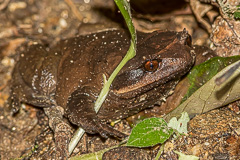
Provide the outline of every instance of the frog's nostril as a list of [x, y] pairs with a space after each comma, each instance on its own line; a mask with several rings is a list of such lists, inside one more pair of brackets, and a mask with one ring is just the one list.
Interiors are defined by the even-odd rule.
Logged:
[[187, 45], [191, 47], [192, 45], [192, 39], [190, 35], [186, 38], [185, 43], [185, 45]]

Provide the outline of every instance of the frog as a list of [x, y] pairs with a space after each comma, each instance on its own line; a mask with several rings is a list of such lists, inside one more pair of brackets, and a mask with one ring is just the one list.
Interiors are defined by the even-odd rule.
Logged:
[[13, 112], [17, 113], [22, 102], [38, 107], [42, 107], [49, 118], [49, 124], [53, 131], [56, 145], [59, 152], [59, 159], [65, 159], [68, 155], [67, 145], [71, 137], [70, 124], [63, 121], [63, 117], [67, 118], [71, 124], [81, 127], [89, 134], [100, 134], [102, 138], [115, 137], [121, 139], [126, 137], [127, 135], [113, 128], [107, 123], [114, 120], [126, 118], [148, 108], [151, 108], [156, 105], [160, 106], [162, 101], [169, 96], [180, 78], [188, 72], [194, 63], [195, 57], [191, 42], [191, 37], [185, 28], [182, 32], [170, 31], [163, 31], [159, 30], [149, 33], [137, 32], [136, 56], [127, 62], [118, 74], [111, 85], [109, 92], [98, 113], [94, 110], [94, 105], [105, 82], [124, 57], [130, 45], [130, 36], [126, 30], [120, 29], [116, 30], [114, 29], [85, 35], [80, 35], [60, 41], [56, 46], [48, 47], [40, 43], [34, 43], [28, 47], [25, 52], [20, 53], [12, 74], [11, 91], [11, 95], [9, 98], [9, 103], [12, 107]]

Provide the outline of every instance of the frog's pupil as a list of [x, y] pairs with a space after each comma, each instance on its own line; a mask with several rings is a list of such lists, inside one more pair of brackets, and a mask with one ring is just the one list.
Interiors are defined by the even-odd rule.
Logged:
[[150, 66], [151, 71], [154, 67], [154, 66], [151, 60], [150, 65]]

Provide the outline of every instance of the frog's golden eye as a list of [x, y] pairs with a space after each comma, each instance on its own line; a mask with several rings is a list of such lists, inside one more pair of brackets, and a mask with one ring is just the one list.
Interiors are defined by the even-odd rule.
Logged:
[[146, 61], [144, 65], [144, 69], [147, 71], [152, 72], [156, 71], [159, 65], [159, 62], [156, 60], [150, 60]]

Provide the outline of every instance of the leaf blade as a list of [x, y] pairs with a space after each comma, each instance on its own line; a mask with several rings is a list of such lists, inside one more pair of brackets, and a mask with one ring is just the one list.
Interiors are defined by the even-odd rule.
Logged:
[[127, 146], [143, 147], [147, 147], [157, 145], [155, 144], [163, 143], [172, 135], [173, 131], [174, 130], [168, 127], [166, 122], [161, 118], [157, 118], [155, 117], [153, 118], [149, 118], [144, 120], [136, 125], [132, 130], [132, 132], [127, 143]]
[[188, 113], [191, 118], [197, 114], [199, 114], [204, 113], [213, 109], [218, 108], [229, 103], [234, 101], [238, 99], [240, 99], [240, 89], [239, 91], [240, 85], [240, 68], [225, 82], [222, 85], [218, 86], [215, 83], [215, 79], [222, 75], [223, 74], [236, 64], [240, 62], [240, 60], [226, 67], [217, 74], [212, 78], [204, 85], [191, 95], [186, 101], [181, 104], [174, 110], [164, 117], [165, 120], [169, 120], [172, 117], [179, 117], [180, 113], [184, 112], [184, 111]]

